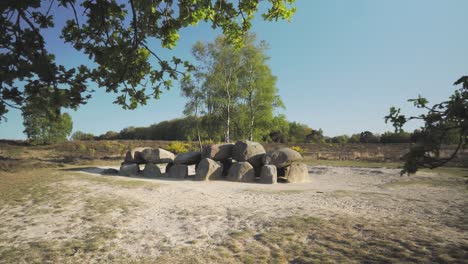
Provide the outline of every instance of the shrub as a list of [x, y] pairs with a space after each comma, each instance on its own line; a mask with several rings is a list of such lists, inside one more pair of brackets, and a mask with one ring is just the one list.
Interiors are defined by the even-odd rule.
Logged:
[[290, 148], [300, 153], [301, 154], [305, 153], [304, 152], [304, 149], [299, 146], [293, 146]]
[[85, 144], [81, 143], [80, 143], [75, 147], [77, 147], [77, 151], [81, 154], [86, 152], [87, 150], [87, 148]]
[[92, 140], [96, 137], [93, 134], [89, 133], [85, 133], [80, 131], [76, 131], [71, 137], [71, 138], [73, 141], [82, 140]]
[[193, 149], [193, 148], [192, 144], [188, 143], [178, 142], [180, 141], [174, 141], [176, 142], [171, 142], [166, 148], [166, 150], [170, 151], [177, 154], [180, 153], [184, 153], [189, 151]]
[[407, 132], [403, 131], [399, 131], [401, 132], [386, 132], [383, 134], [381, 136], [380, 142], [383, 143], [410, 143], [411, 141], [411, 134]]
[[328, 139], [328, 141], [329, 143], [344, 144], [349, 142], [350, 141], [350, 137], [346, 135], [339, 135], [341, 136], [336, 136]]

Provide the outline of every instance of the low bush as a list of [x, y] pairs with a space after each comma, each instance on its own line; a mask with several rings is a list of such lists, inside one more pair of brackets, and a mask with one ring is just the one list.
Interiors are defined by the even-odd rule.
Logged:
[[185, 143], [177, 141], [173, 142], [171, 142], [166, 148], [166, 150], [170, 151], [176, 154], [188, 152], [194, 149], [191, 143]]
[[304, 149], [299, 146], [293, 146], [290, 148], [300, 153], [301, 154], [303, 154], [305, 152]]

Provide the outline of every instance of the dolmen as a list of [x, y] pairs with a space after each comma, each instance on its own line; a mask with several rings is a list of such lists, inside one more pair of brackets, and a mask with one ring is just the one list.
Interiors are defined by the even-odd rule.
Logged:
[[[278, 182], [297, 183], [309, 181], [308, 166], [300, 161], [304, 160], [300, 153], [290, 148], [282, 148], [267, 152], [260, 143], [246, 140], [233, 143], [212, 144], [203, 148], [201, 152], [194, 151], [183, 153], [175, 154], [161, 148], [151, 148], [147, 147], [135, 148], [127, 152], [118, 174], [124, 176], [139, 176], [151, 178], [156, 178], [164, 176], [175, 179], [185, 179], [190, 178], [197, 181], [225, 180], [239, 182], [258, 182], [268, 184], [274, 184]], [[191, 174], [190, 166], [195, 167], [195, 175]], [[144, 164], [144, 169], [140, 170], [141, 164]]]

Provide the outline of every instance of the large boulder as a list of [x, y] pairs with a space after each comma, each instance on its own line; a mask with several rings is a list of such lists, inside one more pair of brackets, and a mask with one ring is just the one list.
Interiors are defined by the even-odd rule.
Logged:
[[205, 158], [206, 159], [202, 159], [198, 165], [196, 170], [196, 174], [194, 179], [200, 181], [207, 181], [212, 180], [221, 179], [223, 174], [223, 164], [219, 162], [215, 161], [211, 159]]
[[170, 178], [179, 179], [183, 179], [187, 177], [188, 177], [188, 165], [182, 164], [174, 164], [174, 165], [170, 167], [168, 175]]
[[146, 149], [142, 150], [140, 154], [145, 163], [152, 163], [156, 164], [167, 163], [171, 163], [174, 161], [175, 155], [171, 152], [168, 151], [160, 148], [144, 148]]
[[252, 165], [256, 170], [260, 171], [263, 162], [262, 161], [263, 157], [266, 152], [264, 148], [260, 143], [251, 141], [239, 141], [234, 145], [232, 155], [234, 160], [241, 161], [247, 161], [252, 164]]
[[274, 151], [266, 153], [263, 157], [263, 164], [266, 165], [274, 165], [278, 168], [282, 168], [292, 164], [294, 162], [295, 162], [299, 161], [303, 159], [302, 155], [298, 152], [292, 149], [288, 148], [281, 148]]
[[201, 154], [202, 153], [193, 151], [191, 152], [183, 153], [179, 154], [175, 157], [174, 162], [176, 164], [185, 164], [190, 165], [197, 164], [200, 162], [201, 158]]
[[260, 182], [262, 183], [269, 184], [273, 184], [277, 183], [277, 170], [276, 166], [272, 165], [264, 165], [261, 170], [260, 177]]
[[134, 163], [130, 164], [124, 163], [122, 163], [119, 171], [119, 175], [124, 176], [134, 176], [138, 174], [139, 170], [139, 165]]
[[219, 161], [227, 159], [232, 158], [232, 152], [234, 145], [235, 144], [229, 143], [225, 143], [223, 144], [216, 144], [204, 147], [202, 153], [202, 158], [208, 158], [212, 159], [216, 161]]
[[153, 178], [161, 177], [162, 175], [161, 171], [159, 167], [152, 163], [147, 163], [144, 168], [142, 173], [144, 177]]
[[309, 181], [309, 177], [308, 168], [306, 164], [302, 163], [292, 163], [291, 165], [284, 168], [285, 173], [285, 177], [288, 183], [298, 183], [305, 182]]
[[145, 162], [142, 157], [141, 154], [142, 151], [148, 148], [144, 147], [137, 147], [139, 148], [135, 148], [127, 152], [124, 159], [124, 163], [129, 164], [133, 163], [140, 164], [144, 164]]
[[226, 178], [231, 181], [244, 182], [253, 182], [255, 179], [255, 172], [253, 166], [248, 162], [238, 162], [233, 164], [229, 170]]
[[265, 149], [264, 148], [260, 143], [251, 141], [237, 141], [233, 148], [232, 156], [234, 160], [241, 161], [248, 161], [253, 157], [257, 156], [257, 155], [266, 153]]

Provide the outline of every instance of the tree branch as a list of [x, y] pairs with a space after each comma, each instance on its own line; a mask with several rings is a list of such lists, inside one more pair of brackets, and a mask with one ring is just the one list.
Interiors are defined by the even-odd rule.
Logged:
[[74, 14], [75, 20], [77, 24], [78, 29], [80, 29], [80, 26], [77, 14], [77, 11], [76, 10], [73, 2], [70, 2], [72, 9]]
[[132, 14], [132, 24], [134, 32], [134, 37], [133, 41], [134, 43], [134, 47], [137, 47], [138, 43], [138, 34], [137, 15], [135, 9], [133, 0], [129, 0], [131, 6]]

